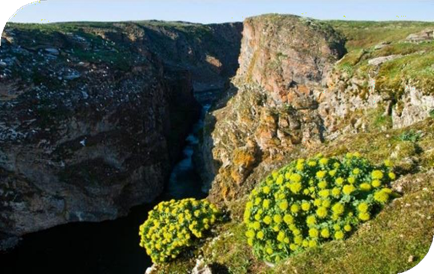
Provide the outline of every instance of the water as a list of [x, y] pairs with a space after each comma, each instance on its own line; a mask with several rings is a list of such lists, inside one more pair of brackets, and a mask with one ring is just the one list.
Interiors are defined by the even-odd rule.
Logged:
[[204, 127], [204, 118], [210, 107], [210, 105], [205, 105], [202, 110], [201, 116], [198, 122], [193, 127], [192, 133], [186, 138], [186, 145], [183, 151], [183, 158], [174, 168], [169, 181], [167, 192], [168, 195], [177, 199], [194, 197], [195, 198], [204, 198], [207, 192], [197, 172], [192, 159], [194, 150], [199, 143], [198, 137], [199, 131]]
[[[148, 212], [154, 205], [142, 205], [132, 209], [127, 217], [121, 218], [116, 220], [97, 223], [74, 223], [58, 226], [50, 229], [25, 236], [19, 247], [7, 254], [0, 254], [0, 274], [19, 273], [71, 273], [84, 274], [88, 273], [115, 274], [143, 274], [152, 263], [143, 248], [139, 247], [138, 227], [146, 220]], [[165, 193], [158, 201], [193, 197], [199, 199], [203, 198], [207, 195], [202, 189], [202, 182], [196, 171], [192, 158], [194, 149], [198, 144], [198, 132], [203, 126], [203, 119], [210, 106], [205, 104], [200, 120], [193, 127], [192, 133], [187, 137], [182, 159], [174, 167]]]

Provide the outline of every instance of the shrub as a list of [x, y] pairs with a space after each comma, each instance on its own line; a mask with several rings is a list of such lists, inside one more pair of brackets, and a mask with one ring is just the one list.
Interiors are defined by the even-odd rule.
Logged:
[[402, 133], [399, 137], [399, 140], [404, 141], [409, 141], [414, 143], [419, 141], [421, 137], [421, 134], [418, 133], [413, 130], [409, 130], [411, 131], [406, 131]]
[[252, 192], [246, 205], [244, 216], [244, 221], [247, 227], [246, 235], [248, 244], [253, 247], [254, 255], [269, 262], [277, 262], [309, 247], [314, 247], [321, 243], [332, 239], [337, 240], [343, 239], [356, 229], [359, 223], [367, 221], [375, 215], [390, 198], [392, 191], [389, 186], [396, 176], [391, 170], [391, 162], [386, 160], [382, 166], [374, 166], [357, 153], [349, 154], [341, 161], [335, 158], [325, 158], [319, 155], [311, 159], [300, 159], [281, 169], [273, 172], [256, 188]]
[[434, 109], [433, 109], [429, 111], [429, 116], [432, 118], [434, 118]]
[[168, 261], [170, 259], [176, 258], [185, 248], [191, 246], [196, 238], [203, 238], [203, 233], [211, 227], [220, 218], [220, 214], [215, 205], [211, 204], [205, 200], [185, 199], [178, 201], [173, 200], [162, 202], [156, 206], [148, 214], [148, 218], [140, 227], [139, 234], [141, 237], [140, 246], [145, 248], [147, 253], [155, 264]]

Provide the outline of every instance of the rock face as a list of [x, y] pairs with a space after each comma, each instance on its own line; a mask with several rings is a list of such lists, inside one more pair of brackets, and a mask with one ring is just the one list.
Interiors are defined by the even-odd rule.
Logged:
[[[246, 19], [244, 27], [240, 58], [240, 67], [225, 99], [215, 106], [207, 121], [202, 144], [203, 166], [208, 175], [203, 177], [211, 188], [212, 201], [237, 206], [242, 198], [269, 172], [282, 166], [293, 155], [307, 150], [313, 151], [326, 141], [332, 141], [342, 135], [366, 132], [379, 132], [394, 128], [406, 127], [434, 115], [432, 80], [432, 48], [426, 49], [428, 44], [411, 44], [402, 40], [407, 35], [397, 30], [400, 35], [393, 39], [385, 35], [386, 40], [365, 41], [369, 31], [363, 26], [345, 27], [346, 23], [324, 22], [293, 16], [267, 15]], [[430, 37], [431, 31], [423, 30], [420, 35]], [[350, 51], [346, 55], [345, 38]], [[412, 50], [402, 50], [403, 43]], [[379, 29], [385, 26], [378, 24]]]
[[215, 172], [216, 176], [212, 184], [211, 196], [216, 203], [222, 200], [231, 201], [253, 185], [258, 177], [252, 174], [271, 168], [274, 161], [291, 152], [299, 144], [314, 146], [320, 144], [323, 139], [323, 123], [317, 112], [318, 104], [317, 99], [321, 94], [325, 77], [332, 66], [344, 53], [344, 38], [326, 24], [294, 16], [267, 15], [247, 19], [244, 23], [244, 27], [239, 69], [226, 99], [222, 100], [208, 118], [202, 149], [212, 149], [213, 161], [208, 160], [209, 173]]
[[198, 25], [183, 23], [144, 22], [140, 23], [87, 24], [83, 23], [56, 24], [35, 29], [28, 25], [8, 25], [3, 35], [0, 56], [3, 64], [0, 68], [0, 234], [5, 247], [17, 236], [73, 221], [99, 221], [116, 218], [127, 213], [132, 206], [151, 201], [161, 193], [170, 173], [171, 167], [180, 153], [183, 142], [198, 114], [199, 106], [192, 94], [195, 86], [203, 87], [197, 92], [221, 85], [236, 72], [242, 24]]

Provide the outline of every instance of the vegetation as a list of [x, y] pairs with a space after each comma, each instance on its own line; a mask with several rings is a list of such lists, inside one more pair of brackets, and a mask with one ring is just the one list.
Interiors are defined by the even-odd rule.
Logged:
[[[376, 80], [376, 92], [384, 92], [389, 94], [396, 98], [402, 94], [406, 85], [410, 84], [426, 93], [434, 93], [433, 82], [434, 70], [432, 66], [433, 60], [434, 42], [412, 43], [405, 41], [406, 37], [411, 34], [417, 33], [427, 28], [434, 28], [434, 24], [427, 22], [402, 22], [336, 21], [328, 21], [332, 26], [343, 33], [347, 39], [346, 47], [348, 52], [336, 66], [337, 71], [346, 72], [350, 78], [352, 76], [357, 76], [357, 78], [366, 79], [370, 77]], [[374, 58], [391, 55], [397, 55], [396, 59], [386, 62], [380, 66], [378, 72], [376, 66], [368, 65], [368, 61]], [[381, 47], [375, 49], [375, 46], [384, 43]]]
[[367, 221], [381, 209], [389, 200], [391, 194], [390, 183], [397, 177], [391, 170], [391, 161], [386, 161], [382, 166], [373, 166], [357, 153], [353, 154], [348, 153], [342, 162], [336, 158], [326, 158], [319, 155], [315, 158], [305, 160], [300, 159], [281, 169], [272, 173], [259, 187], [253, 190], [246, 205], [244, 220], [248, 228], [246, 233], [248, 245], [253, 246], [253, 251], [256, 256], [269, 262], [278, 262], [309, 247], [315, 247], [321, 243], [331, 239], [341, 240], [348, 236], [362, 222]]
[[140, 246], [146, 248], [147, 253], [155, 264], [166, 262], [177, 257], [185, 248], [190, 246], [194, 243], [194, 239], [202, 238], [207, 230], [209, 230], [214, 223], [219, 220], [219, 211], [214, 205], [205, 200], [197, 201], [194, 199], [185, 199], [178, 201], [173, 200], [166, 202], [162, 202], [148, 213], [148, 218], [140, 228], [139, 234], [141, 237]]
[[409, 130], [411, 131], [406, 131], [402, 133], [399, 137], [400, 140], [403, 141], [409, 141], [414, 143], [420, 140], [421, 135], [413, 130]]

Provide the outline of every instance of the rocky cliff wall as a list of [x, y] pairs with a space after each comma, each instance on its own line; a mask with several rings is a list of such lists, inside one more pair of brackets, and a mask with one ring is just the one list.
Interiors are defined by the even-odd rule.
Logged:
[[211, 197], [216, 201], [230, 201], [240, 197], [251, 187], [258, 178], [253, 174], [260, 170], [272, 168], [273, 162], [283, 158], [300, 144], [308, 147], [320, 144], [323, 140], [323, 122], [317, 111], [318, 105], [317, 98], [324, 88], [326, 76], [336, 62], [345, 52], [343, 36], [325, 23], [295, 16], [267, 15], [246, 19], [244, 26], [239, 69], [226, 98], [222, 99], [208, 118], [204, 137], [203, 148], [210, 150], [213, 159], [205, 166], [209, 167], [208, 173], [215, 173], [215, 178], [212, 184]]
[[236, 70], [242, 24], [211, 25], [207, 26], [184, 23], [153, 22], [132, 23], [74, 23], [39, 25], [8, 24], [3, 34], [0, 55], [0, 233], [3, 239], [44, 229], [60, 224], [77, 221], [100, 221], [125, 215], [132, 206], [151, 201], [161, 193], [170, 173], [172, 164], [177, 160], [186, 136], [198, 114], [199, 106], [193, 95], [194, 88], [199, 92], [213, 86], [222, 85]]

